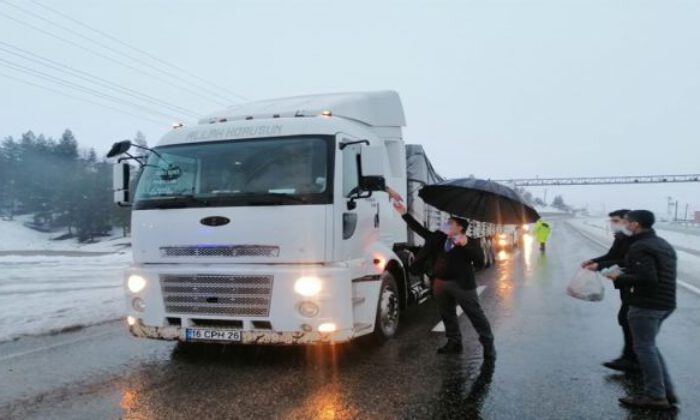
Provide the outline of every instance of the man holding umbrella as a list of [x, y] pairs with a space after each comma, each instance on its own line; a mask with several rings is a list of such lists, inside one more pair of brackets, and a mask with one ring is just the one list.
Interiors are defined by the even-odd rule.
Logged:
[[[430, 231], [408, 213], [401, 196], [393, 190], [387, 188], [395, 209], [407, 223], [409, 227], [424, 239], [425, 243], [409, 270], [416, 273], [430, 272], [433, 279], [433, 294], [438, 306], [446, 331], [447, 343], [437, 351], [441, 354], [459, 353], [463, 350], [462, 339], [455, 305], [460, 305], [478, 334], [482, 345], [485, 359], [495, 359], [496, 353], [491, 326], [480, 305], [474, 275], [474, 266], [481, 267], [484, 262], [483, 253], [476, 248], [467, 246], [468, 239], [466, 233], [469, 223], [465, 218], [451, 217], [441, 231]], [[431, 264], [427, 271], [425, 264]]]

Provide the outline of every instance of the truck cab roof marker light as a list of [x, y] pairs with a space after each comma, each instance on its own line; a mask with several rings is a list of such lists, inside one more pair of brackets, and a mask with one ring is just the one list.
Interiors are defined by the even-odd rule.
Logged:
[[184, 127], [184, 123], [180, 122], [174, 122], [172, 125], [172, 129], [176, 129]]
[[330, 117], [332, 116], [332, 112], [329, 110], [323, 110], [319, 115], [323, 117]]

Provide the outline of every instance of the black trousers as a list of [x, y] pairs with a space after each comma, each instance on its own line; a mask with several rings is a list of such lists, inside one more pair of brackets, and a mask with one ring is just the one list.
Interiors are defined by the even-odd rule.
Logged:
[[629, 305], [623, 302], [619, 310], [618, 315], [618, 322], [621, 327], [623, 331], [624, 341], [624, 345], [622, 355], [621, 357], [628, 360], [636, 362], [637, 361], [637, 357], [634, 351], [632, 335], [628, 319]]
[[442, 320], [445, 326], [447, 340], [461, 342], [462, 338], [456, 311], [456, 305], [461, 306], [479, 336], [479, 340], [483, 346], [485, 351], [490, 352], [494, 350], [494, 338], [490, 324], [480, 305], [478, 295], [475, 289], [466, 289], [460, 286], [457, 281], [452, 281], [439, 279], [435, 279], [433, 285], [433, 294], [438, 306]]

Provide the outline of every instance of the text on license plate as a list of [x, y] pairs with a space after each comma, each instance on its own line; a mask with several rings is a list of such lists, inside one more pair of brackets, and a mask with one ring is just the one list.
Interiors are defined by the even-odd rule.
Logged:
[[235, 330], [208, 329], [186, 328], [186, 341], [206, 340], [221, 341], [230, 341], [237, 342], [241, 341], [241, 331]]

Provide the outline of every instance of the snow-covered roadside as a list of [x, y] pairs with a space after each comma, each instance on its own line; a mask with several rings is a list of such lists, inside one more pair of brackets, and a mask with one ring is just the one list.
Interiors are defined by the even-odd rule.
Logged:
[[94, 252], [114, 252], [122, 250], [128, 247], [130, 243], [130, 238], [124, 237], [117, 232], [113, 235], [108, 237], [100, 238], [99, 242], [88, 244], [81, 244], [76, 239], [56, 240], [50, 239], [61, 235], [58, 233], [44, 233], [25, 227], [22, 223], [31, 219], [25, 216], [21, 216], [12, 221], [0, 220], [0, 253], [5, 254], [12, 251], [71, 251]]
[[[686, 252], [681, 249], [677, 249], [679, 279], [689, 284], [694, 288], [700, 289], [700, 246], [700, 237], [661, 229], [656, 232], [674, 246], [691, 249], [693, 253]], [[572, 218], [568, 222], [583, 233], [604, 244], [611, 244], [613, 237], [607, 225], [607, 220], [603, 218]]]
[[53, 332], [68, 328], [89, 325], [123, 317], [125, 312], [122, 285], [122, 273], [131, 259], [131, 252], [127, 251], [108, 255], [75, 257], [41, 256], [0, 256], [0, 342], [13, 339], [25, 335], [32, 335]]

